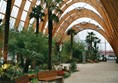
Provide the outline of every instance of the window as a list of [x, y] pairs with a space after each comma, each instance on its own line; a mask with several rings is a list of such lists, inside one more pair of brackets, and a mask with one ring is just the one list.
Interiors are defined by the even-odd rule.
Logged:
[[16, 18], [19, 10], [19, 8], [15, 7], [14, 5], [11, 13], [11, 16]]
[[30, 23], [31, 25], [34, 21], [34, 18], [30, 19]]
[[22, 14], [21, 20], [25, 21], [27, 14], [26, 10], [25, 12], [24, 10]]
[[22, 31], [24, 26], [24, 22], [20, 21], [18, 29], [20, 31]]
[[3, 19], [4, 17], [4, 15], [2, 14], [0, 14], [0, 19]]
[[20, 7], [22, 0], [15, 0], [14, 6], [15, 5], [17, 6]]
[[0, 3], [0, 12], [5, 13], [6, 11], [6, 1], [1, 0]]
[[24, 10], [28, 11], [31, 4], [32, 3], [27, 0], [25, 5]]
[[13, 29], [14, 29], [15, 19], [14, 18], [10, 18], [10, 28]]

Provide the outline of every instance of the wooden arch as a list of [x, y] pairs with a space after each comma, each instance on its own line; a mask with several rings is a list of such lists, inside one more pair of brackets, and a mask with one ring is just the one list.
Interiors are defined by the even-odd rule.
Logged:
[[[56, 26], [58, 27], [62, 26], [61, 27], [58, 32], [59, 33], [65, 32], [65, 31], [73, 21], [79, 18], [83, 17], [87, 17], [92, 18], [98, 22], [102, 27], [106, 27], [106, 25], [104, 23], [103, 19], [102, 19], [97, 15], [93, 12], [89, 11], [91, 10], [85, 9], [81, 9], [83, 10], [79, 10], [82, 12], [78, 12], [78, 10], [73, 10], [68, 13], [67, 14], [67, 15], [66, 15], [61, 19], [59, 24]], [[105, 33], [109, 36], [110, 36], [108, 33], [108, 32]], [[87, 15], [86, 12], [85, 11], [87, 11]], [[71, 13], [71, 16], [68, 15], [70, 15]], [[62, 29], [62, 27], [63, 27], [63, 28]], [[58, 28], [57, 27], [57, 29], [58, 29]], [[55, 32], [54, 31], [54, 33], [55, 33]]]
[[[91, 29], [96, 31], [100, 33], [103, 37], [107, 39], [108, 43], [109, 41], [109, 39], [107, 35], [106, 36], [106, 32], [99, 28], [97, 28], [99, 27], [91, 23], [82, 24], [84, 23], [80, 23], [75, 25], [71, 28], [77, 31], [75, 32], [79, 32], [87, 29]], [[62, 42], [65, 41], [69, 39], [69, 37], [66, 32], [65, 33], [61, 33], [59, 34], [61, 38], [57, 38], [60, 40], [57, 40]], [[82, 29], [76, 27], [78, 26], [82, 28]]]
[[[107, 28], [110, 32], [112, 29], [112, 27], [107, 14], [105, 10], [102, 6], [102, 4], [96, 0], [74, 0], [73, 2], [73, 0], [68, 3], [68, 0], [65, 0], [62, 5], [62, 11], [65, 11], [67, 8], [73, 4], [77, 3], [82, 2], [86, 3], [90, 5], [94, 8], [97, 10], [95, 11], [99, 11], [98, 12], [102, 17], [109, 28]], [[66, 4], [66, 5], [65, 6], [65, 4]]]
[[[97, 0], [91, 0], [93, 1], [89, 0], [73, 0], [75, 1], [71, 0], [73, 1], [64, 0], [64, 1], [61, 6], [61, 10], [64, 12], [68, 7], [75, 3], [83, 2], [89, 4], [97, 10], [100, 14], [104, 20], [107, 25], [105, 26], [110, 27], [105, 29], [108, 29], [109, 32], [113, 30], [110, 29], [112, 29], [110, 25], [109, 20], [105, 11], [104, 10], [104, 9], [101, 5]], [[47, 20], [47, 15], [45, 18], [45, 22], [40, 22], [40, 31], [43, 31], [45, 26], [46, 26]], [[57, 24], [54, 24], [54, 28], [56, 25]], [[68, 2], [68, 3], [67, 4], [67, 2]], [[59, 17], [60, 17], [60, 16], [59, 15]]]
[[110, 20], [111, 26], [112, 24], [112, 29], [113, 29], [111, 33], [112, 33], [113, 37], [112, 41], [110, 43], [117, 57], [118, 55], [118, 45], [117, 47], [118, 43], [118, 9], [117, 11], [118, 6], [117, 3], [118, 5], [118, 0], [100, 0], [103, 6], [103, 7], [107, 13]]

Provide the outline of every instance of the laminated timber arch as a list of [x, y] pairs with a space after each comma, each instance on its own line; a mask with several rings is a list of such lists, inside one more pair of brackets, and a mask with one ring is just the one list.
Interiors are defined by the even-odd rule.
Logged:
[[[109, 28], [107, 28], [109, 31], [112, 31], [112, 28], [110, 22], [109, 22], [109, 18], [108, 18], [106, 11], [104, 9], [102, 6], [101, 3], [96, 0], [72, 0], [72, 1], [68, 1], [68, 0], [64, 1], [63, 6], [62, 6], [63, 8], [62, 8], [62, 11], [65, 11], [68, 7], [71, 6], [71, 5], [79, 2], [83, 2], [88, 4], [90, 5], [98, 11], [99, 14], [100, 14]], [[68, 3], [68, 2], [70, 2]], [[65, 4], [67, 4], [65, 5]], [[63, 7], [64, 6], [64, 7]]]
[[[73, 26], [72, 25], [72, 29], [76, 30], [76, 32], [79, 32], [87, 29], [91, 29], [96, 31], [101, 34], [104, 38], [106, 38], [109, 43], [109, 39], [107, 35], [106, 36], [106, 32], [99, 28], [97, 28], [99, 27], [94, 24], [90, 23], [88, 23], [84, 24], [80, 23], [78, 24], [77, 24]], [[64, 33], [57, 34], [61, 37], [57, 39], [60, 39], [57, 41], [63, 42], [69, 39], [69, 37], [66, 32]], [[75, 27], [78, 26], [82, 28], [82, 29]]]
[[[77, 3], [82, 2], [86, 3], [90, 5], [96, 9], [102, 17], [107, 25], [106, 26], [110, 27], [108, 28], [107, 28], [110, 33], [111, 33], [112, 29], [110, 24], [109, 21], [109, 20], [106, 13], [100, 3], [96, 0], [74, 0], [70, 1], [68, 0], [64, 0], [61, 6], [61, 10], [64, 12], [67, 8], [73, 4]], [[41, 30], [42, 32], [44, 29], [44, 27], [47, 21], [46, 20], [43, 24], [42, 21], [40, 27], [42, 27]], [[56, 25], [57, 24], [54, 24], [54, 29]], [[59, 15], [59, 17], [60, 17], [60, 16]], [[46, 28], [46, 30], [47, 30], [47, 29]]]
[[110, 43], [116, 55], [118, 56], [118, 45], [117, 47], [118, 43], [118, 9], [117, 11], [118, 6], [117, 3], [118, 5], [118, 0], [100, 0], [103, 6], [107, 13], [111, 23], [113, 30], [112, 34], [113, 32], [113, 38], [111, 42]]
[[[107, 27], [106, 26], [104, 23], [103, 19], [102, 19], [97, 15], [93, 12], [87, 9], [81, 9], [83, 10], [79, 10], [82, 12], [78, 12], [78, 10], [73, 10], [69, 12], [61, 19], [59, 24], [57, 26], [57, 30], [59, 26], [60, 27], [61, 25], [61, 27], [58, 31], [58, 33], [62, 32], [61, 33], [63, 32], [64, 34], [65, 31], [73, 21], [79, 18], [83, 17], [87, 17], [92, 18], [96, 21], [103, 27]], [[108, 32], [105, 33], [109, 36], [110, 36], [108, 33]], [[88, 13], [85, 12], [86, 10], [87, 12]], [[71, 16], [70, 17], [70, 15], [71, 15]], [[62, 29], [62, 27], [63, 27], [63, 28]], [[104, 28], [104, 29], [105, 29], [106, 28]]]

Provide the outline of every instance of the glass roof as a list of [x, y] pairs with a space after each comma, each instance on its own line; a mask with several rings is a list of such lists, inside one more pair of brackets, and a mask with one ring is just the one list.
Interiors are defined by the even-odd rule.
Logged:
[[[34, 5], [38, 5], [42, 2], [39, 0], [13, 0], [14, 2], [13, 6], [12, 7], [10, 21], [10, 28], [18, 28], [19, 31], [23, 30], [23, 27], [27, 27], [33, 25], [34, 25], [35, 20], [34, 18], [30, 19], [29, 18], [29, 14], [31, 11], [32, 7], [36, 6]], [[85, 1], [81, 2], [78, 1], [78, 2], [71, 5], [67, 8], [66, 9], [60, 17], [60, 19], [70, 11], [76, 9], [80, 10], [78, 9], [84, 8], [89, 10], [95, 13], [102, 19], [103, 19], [99, 12], [99, 11], [89, 4], [84, 2]], [[69, 24], [69, 27], [66, 28], [69, 28], [74, 25], [81, 22], [89, 22], [93, 23], [101, 28], [105, 31], [101, 25], [97, 22], [94, 21], [94, 20], [86, 18], [78, 18], [77, 20], [73, 20], [73, 23]], [[6, 6], [7, 0], [0, 0], [0, 19], [3, 19], [4, 21], [5, 16]], [[62, 9], [69, 4], [73, 2], [73, 0], [69, 0], [60, 8]], [[63, 21], [58, 28], [56, 32], [58, 32], [58, 30], [62, 27], [64, 26], [62, 24], [66, 23], [68, 21]], [[43, 32], [46, 32], [47, 27], [47, 23], [45, 23], [45, 25], [43, 27], [43, 29], [44, 27]], [[98, 3], [99, 4], [101, 5], [99, 0], [96, 0]], [[69, 18], [68, 16], [65, 20]]]

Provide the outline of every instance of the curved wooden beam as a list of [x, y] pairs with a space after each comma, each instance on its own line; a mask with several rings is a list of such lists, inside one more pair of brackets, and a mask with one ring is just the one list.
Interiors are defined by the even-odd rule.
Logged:
[[[97, 10], [95, 11], [99, 11], [98, 12], [102, 17], [104, 20], [106, 24], [106, 26], [110, 27], [106, 29], [108, 29], [108, 31], [112, 31], [112, 27], [107, 14], [104, 8], [103, 8], [101, 3], [96, 0], [76, 0], [72, 1], [74, 0], [70, 1], [67, 0], [63, 2], [62, 7], [62, 11], [64, 11], [70, 6], [76, 3], [82, 2], [86, 3], [90, 5], [94, 8]], [[65, 4], [66, 4], [66, 5], [65, 6]]]
[[[72, 29], [76, 30], [76, 32], [79, 32], [87, 29], [91, 29], [96, 31], [100, 33], [104, 38], [105, 36], [105, 40], [106, 38], [109, 43], [109, 39], [107, 35], [106, 36], [106, 32], [99, 28], [97, 28], [99, 27], [91, 23], [87, 23], [85, 24], [79, 23], [81, 24], [77, 24], [72, 27]], [[64, 33], [60, 33], [59, 36], [60, 34], [60, 38], [57, 38], [61, 40], [57, 40], [62, 42], [68, 40], [69, 37], [66, 32]], [[77, 28], [77, 26], [81, 27], [82, 28]]]
[[117, 9], [118, 7], [117, 3], [118, 5], [118, 0], [100, 0], [103, 5], [103, 6], [107, 13], [109, 17], [111, 24], [113, 28], [112, 35], [113, 33], [113, 38], [111, 42], [110, 42], [113, 49], [116, 55], [118, 56], [118, 46], [115, 45], [118, 45], [118, 10]]
[[[73, 21], [79, 18], [83, 17], [87, 17], [92, 18], [98, 22], [103, 28], [104, 26], [104, 30], [106, 28], [106, 24], [105, 26], [103, 19], [101, 18], [93, 12], [87, 9], [83, 9], [81, 10], [77, 11], [79, 10], [73, 10], [67, 13], [60, 21], [60, 22], [55, 29], [58, 29], [58, 27], [62, 26], [64, 28], [60, 28], [58, 32], [59, 33], [63, 31], [64, 33], [65, 31]], [[110, 36], [112, 35], [108, 35], [111, 33], [107, 34], [109, 33], [105, 30], [107, 35]], [[54, 33], [53, 31], [53, 36], [55, 34], [56, 30], [55, 31]], [[79, 12], [80, 11], [82, 12]], [[71, 15], [71, 16], [70, 17], [70, 15]]]

